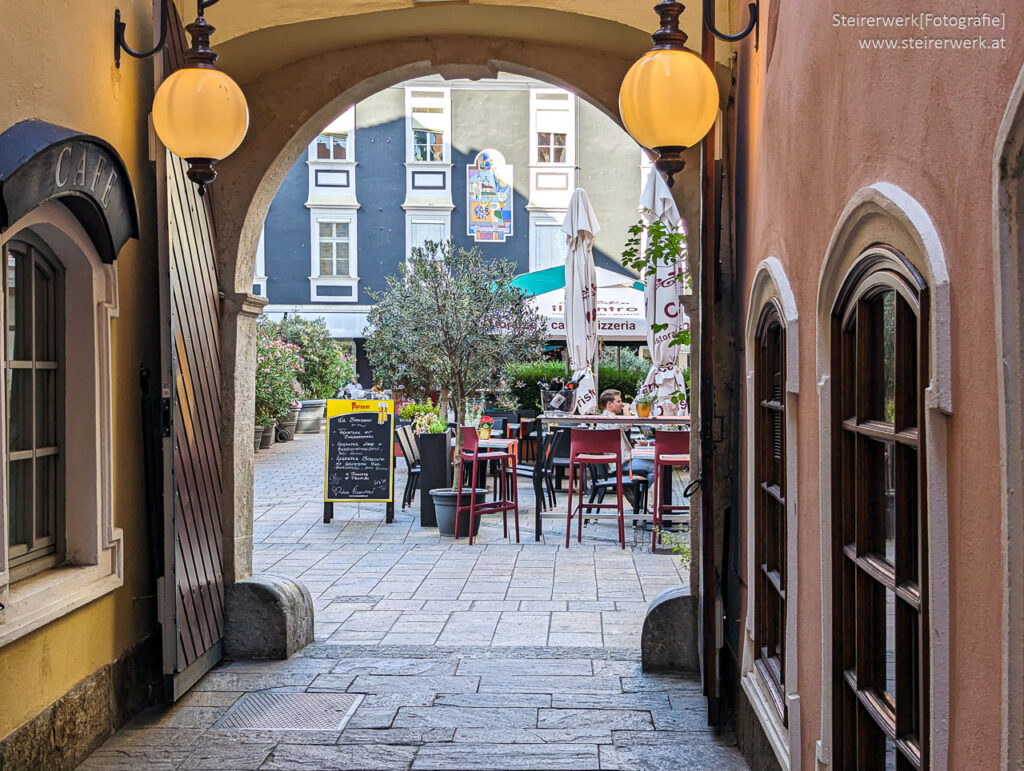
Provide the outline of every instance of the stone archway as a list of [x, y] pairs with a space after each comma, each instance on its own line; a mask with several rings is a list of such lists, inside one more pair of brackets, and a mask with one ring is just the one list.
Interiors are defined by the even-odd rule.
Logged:
[[[252, 561], [252, 495], [253, 471], [250, 447], [254, 396], [251, 383], [255, 362], [255, 323], [264, 302], [250, 294], [260, 227], [284, 175], [320, 129], [345, 107], [402, 80], [431, 74], [475, 78], [492, 77], [501, 71], [530, 76], [571, 90], [617, 121], [618, 90], [623, 76], [637, 56], [543, 42], [474, 36], [430, 35], [425, 29], [423, 37], [358, 45], [307, 57], [278, 67], [243, 84], [251, 110], [250, 132], [240, 151], [219, 165], [220, 175], [214, 195], [220, 280], [224, 294], [221, 342], [225, 537], [224, 576], [228, 582], [250, 576]], [[677, 185], [685, 217], [697, 221], [699, 166], [695, 155], [683, 175], [690, 184]], [[623, 33], [636, 37], [636, 30], [622, 26]]]
[[1024, 656], [1020, 643], [1024, 625], [1024, 501], [1020, 482], [1024, 475], [1024, 401], [1019, 390], [1024, 369], [1024, 338], [1022, 334], [1021, 273], [1024, 256], [1024, 123], [1024, 68], [1018, 77], [996, 140], [993, 163], [994, 197], [993, 225], [996, 314], [995, 321], [998, 347], [999, 411], [1001, 449], [1004, 600], [1002, 715], [1002, 766], [1008, 768], [1020, 768], [1024, 760]]

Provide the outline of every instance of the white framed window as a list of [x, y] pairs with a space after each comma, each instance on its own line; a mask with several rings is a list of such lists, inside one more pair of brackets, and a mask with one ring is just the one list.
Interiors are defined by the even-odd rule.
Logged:
[[450, 106], [450, 90], [446, 88], [439, 89], [418, 87], [407, 87], [406, 92], [407, 140], [407, 160], [416, 163], [447, 163], [451, 157], [450, 142], [451, 123]]
[[782, 769], [800, 768], [800, 699], [797, 687], [797, 611], [798, 607], [796, 402], [799, 384], [799, 331], [797, 309], [792, 289], [780, 260], [771, 256], [757, 266], [748, 303], [745, 333], [746, 405], [745, 439], [747, 451], [745, 518], [747, 542], [746, 582], [749, 587], [744, 630], [740, 684]]
[[567, 246], [565, 235], [561, 228], [561, 220], [550, 214], [531, 213], [530, 248], [530, 271], [565, 265]]
[[[452, 202], [451, 99], [451, 88], [434, 86], [432, 82], [420, 80], [404, 84], [406, 131], [406, 192], [403, 208], [415, 217], [424, 212], [443, 214], [449, 218], [454, 206]], [[407, 217], [406, 253], [410, 249], [409, 222]]]
[[[122, 531], [113, 524], [111, 321], [117, 314], [117, 269], [102, 261], [86, 231], [65, 206], [52, 201], [32, 211], [0, 236], [0, 248], [7, 271], [4, 316], [7, 332], [0, 340], [5, 377], [0, 403], [7, 418], [0, 423], [0, 451], [5, 479], [0, 496], [3, 510], [0, 525], [0, 647], [112, 591], [123, 584]], [[64, 380], [75, 388], [61, 387]]]
[[351, 273], [351, 222], [347, 221], [318, 219], [319, 276], [349, 277]]
[[357, 207], [356, 195], [355, 126], [355, 106], [349, 108], [324, 128], [308, 147], [307, 155], [308, 177], [308, 206], [342, 206]]
[[319, 161], [343, 161], [348, 160], [348, 151], [349, 133], [324, 133], [319, 135], [314, 142], [315, 159]]
[[576, 110], [575, 97], [568, 92], [558, 89], [532, 89], [530, 93], [531, 122], [531, 137], [530, 148], [531, 164], [556, 165], [571, 165], [575, 163], [576, 123]]
[[[577, 98], [569, 92], [555, 88], [531, 88], [530, 93], [529, 147], [530, 169], [530, 194], [528, 206], [532, 220], [536, 211], [540, 225], [551, 215], [551, 210], [561, 210], [560, 222], [576, 184]], [[531, 223], [531, 261], [537, 254], [542, 261], [554, 259], [549, 252], [537, 252], [534, 227]]]
[[311, 214], [311, 302], [356, 302], [358, 298], [357, 215], [353, 209], [312, 209]]
[[7, 391], [8, 562], [12, 579], [34, 574], [64, 561], [63, 450], [63, 411], [57, 395], [63, 392], [63, 323], [64, 287], [63, 270], [57, 261], [31, 242], [12, 240], [5, 247], [7, 289], [2, 306], [7, 334], [4, 368]]
[[406, 229], [406, 255], [411, 256], [412, 248], [421, 248], [428, 242], [444, 242], [450, 238], [450, 214], [429, 214], [417, 212], [408, 212], [407, 216]]
[[354, 144], [355, 140], [355, 106], [351, 106], [328, 124], [309, 146], [308, 161], [329, 162], [350, 162], [355, 160]]

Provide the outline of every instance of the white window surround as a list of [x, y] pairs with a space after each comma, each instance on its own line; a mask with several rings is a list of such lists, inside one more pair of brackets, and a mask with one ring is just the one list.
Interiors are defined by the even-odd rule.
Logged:
[[[828, 436], [831, 423], [831, 322], [834, 303], [849, 273], [873, 244], [881, 241], [898, 250], [926, 280], [930, 296], [929, 357], [929, 382], [925, 389], [925, 436], [924, 459], [927, 468], [928, 558], [929, 681], [925, 689], [929, 696], [930, 734], [928, 739], [931, 767], [936, 771], [946, 770], [949, 741], [946, 717], [950, 708], [950, 674], [949, 545], [947, 474], [947, 425], [952, 409], [950, 332], [951, 320], [949, 279], [942, 244], [930, 216], [910, 194], [891, 183], [879, 182], [858, 191], [845, 207], [832, 234], [821, 269], [816, 309], [817, 359], [816, 365], [820, 436]], [[822, 693], [820, 737], [816, 744], [817, 768], [826, 770], [832, 763], [832, 558], [831, 442], [819, 442], [819, 469], [822, 601]]]
[[265, 262], [265, 226], [261, 229], [256, 254], [256, 258], [255, 273], [253, 283], [254, 287], [259, 287], [259, 296], [267, 297], [267, 280]]
[[[546, 88], [530, 88], [529, 150], [529, 172], [530, 188], [527, 208], [531, 213], [535, 210], [565, 209], [576, 186], [576, 146], [577, 142], [576, 119], [576, 96], [560, 89]], [[564, 163], [537, 163], [538, 106], [556, 106], [564, 103], [566, 142], [566, 156]], [[554, 97], [564, 97], [564, 101], [554, 101]], [[561, 110], [541, 110], [545, 112], [561, 112]]]
[[994, 277], [996, 306], [997, 361], [1003, 363], [998, 369], [999, 417], [1002, 463], [1002, 555], [1004, 608], [1002, 684], [1001, 768], [1019, 768], [1024, 766], [1024, 735], [1019, 728], [1024, 722], [1024, 615], [1024, 497], [1020, 483], [1024, 476], [1024, 400], [1019, 387], [1024, 380], [1024, 343], [1021, 264], [1024, 259], [1024, 218], [1021, 207], [1024, 196], [1024, 71], [1021, 67], [996, 138], [993, 161], [994, 199], [993, 216], [993, 242], [996, 248]]
[[[425, 163], [430, 165], [451, 164], [451, 111], [450, 88], [440, 88], [431, 86], [411, 84], [405, 87], [406, 153], [406, 161], [412, 163]], [[428, 113], [431, 115], [429, 128], [443, 133], [442, 159], [436, 161], [416, 160], [414, 151], [413, 132], [415, 127], [414, 113], [427, 109], [432, 110], [441, 109], [440, 113]]]
[[[0, 522], [0, 600], [6, 608], [0, 612], [0, 647], [109, 593], [123, 584], [123, 555], [122, 530], [113, 526], [111, 320], [118, 315], [117, 267], [103, 263], [84, 229], [63, 205], [51, 201], [32, 211], [0, 236], [0, 246], [12, 237], [43, 245], [63, 264], [66, 274], [66, 345], [65, 364], [69, 382], [75, 382], [75, 389], [67, 389], [66, 424], [66, 496], [75, 503], [66, 507], [66, 564], [10, 584], [7, 561], [6, 462], [0, 463], [0, 478], [4, 513]], [[6, 415], [5, 390], [0, 389], [0, 407]]]
[[[450, 212], [454, 207], [452, 200], [452, 175], [453, 171], [451, 139], [451, 88], [411, 83], [403, 87], [405, 98], [405, 138], [406, 196], [402, 208], [408, 211], [418, 209], [444, 209]], [[416, 161], [414, 154], [413, 131], [413, 112], [420, 107], [441, 108], [442, 112], [437, 117], [438, 127], [443, 133], [443, 161]]]
[[[798, 534], [797, 431], [797, 398], [799, 386], [799, 345], [797, 308], [793, 292], [780, 261], [774, 257], [769, 257], [758, 265], [753, 281], [747, 311], [745, 336], [746, 406], [747, 488], [745, 514], [747, 549], [746, 581], [748, 585], [741, 666], [741, 684], [781, 767], [787, 769], [800, 769], [800, 698], [797, 692], [798, 678], [797, 660], [798, 578], [797, 538]], [[755, 471], [751, 456], [755, 443], [755, 360], [757, 326], [767, 304], [775, 305], [785, 328], [785, 362], [786, 536], [786, 597], [784, 681], [788, 726], [784, 725], [761, 674], [755, 664], [755, 603], [753, 597], [755, 562]]]
[[[308, 163], [340, 164], [355, 161], [355, 105], [348, 108], [317, 134], [308, 147]], [[317, 138], [322, 135], [346, 135], [346, 159], [320, 159], [317, 154]]]
[[418, 211], [406, 211], [405, 246], [406, 257], [411, 256], [412, 247], [422, 246], [423, 240], [439, 240], [432, 235], [425, 238], [417, 237], [418, 226], [426, 226], [423, 230], [437, 231], [441, 241], [446, 241], [451, 238], [451, 215], [446, 212], [442, 213]]
[[[561, 166], [573, 167], [576, 162], [576, 96], [566, 91], [555, 88], [531, 88], [530, 93], [530, 165], [546, 168]], [[542, 131], [566, 133], [565, 158], [561, 163], [552, 161], [543, 163], [538, 160], [538, 134]]]
[[356, 149], [355, 106], [349, 108], [324, 129], [321, 133], [344, 133], [348, 136], [346, 160], [317, 159], [316, 136], [307, 148], [307, 162], [308, 180], [307, 207], [322, 206], [358, 208], [356, 193]]
[[[357, 211], [347, 208], [334, 208], [316, 207], [310, 209], [310, 233], [311, 237], [310, 248], [310, 302], [353, 303], [358, 301], [359, 274], [358, 269], [358, 238]], [[320, 249], [319, 226], [320, 222], [349, 223], [349, 276], [320, 275]], [[320, 287], [348, 286], [352, 288], [351, 296], [334, 296], [319, 293]]]
[[[564, 233], [560, 230], [565, 216], [565, 211], [549, 211], [530, 211], [529, 256], [529, 270], [533, 271], [564, 264], [564, 256], [567, 250]], [[540, 262], [539, 257], [545, 239], [539, 234], [546, 228], [551, 228], [557, 231], [555, 238], [559, 239], [562, 246], [562, 260], [554, 262]]]

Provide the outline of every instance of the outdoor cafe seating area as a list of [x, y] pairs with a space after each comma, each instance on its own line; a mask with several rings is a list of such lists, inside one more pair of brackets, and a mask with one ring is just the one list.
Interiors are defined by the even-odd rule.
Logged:
[[[474, 523], [481, 517], [502, 516], [504, 537], [520, 541], [520, 514], [532, 513], [535, 539], [540, 541], [553, 519], [565, 524], [565, 548], [585, 540], [583, 524], [608, 521], [617, 527], [617, 543], [626, 549], [628, 529], [633, 543], [644, 542], [653, 550], [662, 544], [661, 532], [689, 528], [690, 520], [689, 501], [680, 491], [689, 480], [690, 452], [690, 418], [685, 416], [577, 415], [556, 411], [538, 413], [527, 410], [516, 413], [491, 412], [488, 432], [462, 426], [463, 438], [462, 463], [452, 464], [460, 489], [467, 488], [467, 493], [458, 498], [456, 518], [470, 522], [468, 544], [473, 544]], [[422, 458], [415, 434], [410, 426], [399, 426], [395, 438], [409, 469], [401, 508], [417, 508], [431, 483], [420, 476]], [[487, 496], [467, 494], [468, 479], [476, 479], [476, 490], [487, 489]], [[647, 460], [646, 473], [632, 470], [632, 460]], [[453, 454], [455, 442], [453, 426], [450, 442]], [[626, 452], [633, 456], [623, 461]]]

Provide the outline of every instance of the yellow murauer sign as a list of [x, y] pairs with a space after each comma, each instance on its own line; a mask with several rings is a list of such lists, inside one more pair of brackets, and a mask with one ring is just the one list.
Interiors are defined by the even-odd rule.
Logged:
[[327, 400], [327, 434], [325, 452], [325, 502], [393, 502], [394, 470], [394, 402], [390, 400]]

